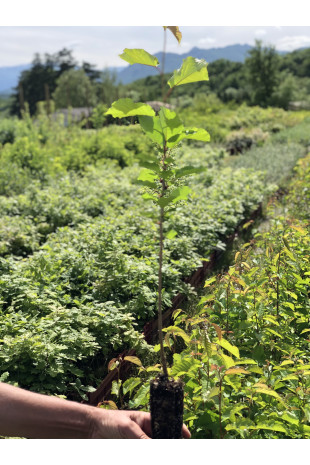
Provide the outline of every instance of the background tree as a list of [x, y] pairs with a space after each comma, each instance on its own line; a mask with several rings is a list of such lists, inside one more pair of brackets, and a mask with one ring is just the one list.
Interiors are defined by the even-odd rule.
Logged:
[[70, 106], [75, 107], [93, 107], [96, 103], [96, 95], [95, 88], [90, 79], [83, 69], [78, 70], [72, 69], [61, 75], [57, 81], [57, 88], [53, 94], [53, 98], [55, 102], [56, 108], [66, 108]]
[[100, 82], [97, 87], [97, 92], [98, 100], [103, 103], [108, 107], [112, 104], [113, 101], [118, 99], [121, 95], [123, 86], [117, 82], [117, 76], [116, 72], [114, 72], [106, 68], [100, 75]]
[[251, 99], [253, 104], [264, 107], [268, 106], [271, 102], [272, 95], [279, 81], [279, 76], [278, 71], [280, 58], [273, 46], [267, 47], [263, 47], [261, 41], [256, 41], [255, 45], [256, 46], [249, 51], [249, 56], [245, 61], [245, 69], [249, 83], [251, 87]]
[[34, 115], [37, 108], [37, 102], [45, 100], [46, 92], [46, 84], [48, 87], [50, 96], [55, 91], [57, 80], [61, 74], [71, 69], [75, 68], [77, 64], [74, 59], [70, 50], [65, 48], [55, 54], [45, 54], [43, 59], [39, 54], [35, 55], [31, 68], [22, 72], [20, 76], [18, 84], [13, 93], [10, 111], [12, 115], [21, 115], [21, 109], [20, 92], [22, 92], [24, 102], [28, 103], [30, 114]]

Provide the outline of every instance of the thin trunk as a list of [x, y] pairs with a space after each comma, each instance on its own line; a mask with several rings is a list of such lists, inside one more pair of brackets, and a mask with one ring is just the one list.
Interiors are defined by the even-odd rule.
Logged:
[[163, 335], [162, 330], [163, 326], [162, 321], [162, 274], [163, 252], [163, 243], [164, 239], [163, 232], [164, 209], [162, 206], [160, 209], [160, 218], [159, 222], [160, 236], [159, 264], [158, 285], [158, 330], [160, 346], [161, 360], [162, 365], [164, 374], [167, 376], [167, 369], [166, 360], [164, 352], [163, 341]]

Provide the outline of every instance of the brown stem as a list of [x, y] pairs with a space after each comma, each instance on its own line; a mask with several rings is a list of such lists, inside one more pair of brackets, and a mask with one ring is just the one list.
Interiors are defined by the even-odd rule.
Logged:
[[163, 252], [163, 242], [164, 238], [163, 233], [164, 209], [162, 206], [160, 209], [160, 218], [159, 222], [160, 236], [159, 264], [158, 285], [158, 330], [160, 346], [161, 361], [163, 369], [164, 374], [168, 377], [166, 360], [164, 350], [163, 342], [163, 338], [162, 327], [163, 329], [162, 320], [162, 274]]
[[[163, 326], [162, 321], [162, 268], [163, 260], [164, 238], [163, 230], [164, 214], [164, 207], [160, 206], [160, 211], [159, 225], [160, 237], [159, 261], [158, 284], [158, 332], [159, 336], [160, 348], [161, 361], [163, 369], [164, 375], [168, 376], [166, 359], [164, 351], [163, 340], [163, 335], [162, 330]], [[167, 185], [164, 179], [161, 179], [162, 186], [162, 190], [160, 195], [161, 199], [163, 197], [168, 186]], [[165, 160], [167, 152], [167, 148], [165, 143], [162, 160], [163, 167], [162, 165], [163, 170], [165, 170]]]
[[230, 283], [230, 279], [229, 279], [226, 291], [226, 337], [228, 338], [229, 320], [229, 293]]
[[277, 317], [279, 317], [279, 279], [280, 263], [281, 254], [279, 252], [278, 264], [277, 275], [278, 273], [277, 280], [277, 285], [276, 290], [277, 298], [276, 307]]
[[222, 422], [222, 377], [220, 377], [219, 388], [219, 418], [220, 434], [220, 438], [223, 439]]

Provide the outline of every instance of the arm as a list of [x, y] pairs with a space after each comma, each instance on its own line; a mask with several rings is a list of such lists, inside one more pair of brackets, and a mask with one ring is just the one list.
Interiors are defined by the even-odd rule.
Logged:
[[[150, 414], [146, 412], [132, 411], [116, 411], [106, 410], [66, 400], [30, 392], [4, 383], [0, 383], [0, 435], [32, 438], [59, 439], [63, 438], [88, 439], [92, 438], [121, 439], [148, 439], [151, 435]], [[183, 426], [184, 437], [190, 437], [189, 431]]]

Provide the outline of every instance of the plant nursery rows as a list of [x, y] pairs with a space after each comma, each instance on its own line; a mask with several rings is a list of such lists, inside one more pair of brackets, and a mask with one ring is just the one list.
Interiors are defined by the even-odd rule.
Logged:
[[[64, 127], [61, 121], [52, 122], [44, 115], [32, 121], [26, 114], [23, 120], [0, 120], [0, 379], [38, 392], [64, 396], [75, 400], [87, 399], [87, 393], [95, 389], [106, 374], [109, 359], [126, 348], [134, 348], [145, 365], [152, 362], [159, 355], [142, 337], [143, 325], [155, 315], [157, 296], [158, 230], [156, 209], [140, 197], [141, 187], [136, 180], [143, 164], [154, 154], [155, 148], [135, 125], [112, 125], [96, 130], [84, 130], [75, 125]], [[202, 169], [188, 181], [192, 191], [188, 202], [171, 208], [165, 222], [165, 240], [163, 278], [163, 303], [166, 310], [179, 292], [197, 300], [197, 292], [183, 281], [215, 250], [224, 250], [226, 237], [264, 201], [287, 183], [298, 160], [305, 156], [309, 138], [309, 115], [305, 112], [294, 113], [248, 108], [244, 106], [233, 120], [227, 107], [209, 116], [210, 127], [222, 111], [223, 133], [214, 134], [215, 143], [203, 148], [199, 142], [189, 142], [177, 151], [180, 167], [188, 165]], [[183, 334], [186, 351], [174, 355], [173, 375], [188, 371], [193, 383], [188, 385], [201, 399], [193, 406], [187, 405], [185, 420], [194, 426], [197, 436], [205, 434], [205, 420], [210, 435], [262, 435], [253, 416], [256, 407], [249, 411], [249, 429], [237, 426], [245, 404], [240, 401], [240, 409], [229, 413], [229, 397], [247, 377], [239, 371], [228, 376], [224, 370], [239, 370], [239, 364], [253, 376], [265, 373], [259, 364], [265, 357], [278, 366], [283, 362], [284, 348], [278, 348], [281, 338], [297, 337], [308, 327], [306, 322], [290, 321], [290, 311], [303, 314], [296, 302], [303, 294], [305, 264], [299, 264], [298, 253], [303, 255], [307, 245], [306, 235], [290, 227], [287, 248], [278, 251], [272, 232], [268, 233], [270, 254], [266, 259], [271, 271], [265, 279], [273, 282], [272, 292], [267, 288], [255, 294], [256, 284], [242, 295], [249, 278], [245, 273], [259, 274], [258, 257], [248, 258], [252, 244], [238, 255], [233, 272], [221, 291], [215, 291], [214, 281], [204, 302], [216, 302], [210, 315], [201, 314], [201, 305], [192, 317], [193, 333]], [[283, 308], [284, 285], [276, 285], [284, 260], [297, 260], [291, 271], [301, 277], [300, 289], [290, 288]], [[277, 394], [260, 393], [258, 398], [272, 407], [283, 396], [265, 379], [261, 388]], [[229, 156], [229, 147], [236, 147], [245, 137], [252, 138], [251, 149]], [[265, 341], [268, 335], [270, 346], [264, 354], [253, 355], [254, 341]], [[234, 284], [240, 291], [238, 295], [245, 307], [241, 312], [242, 322], [235, 303], [231, 311], [226, 310], [235, 299]], [[204, 354], [191, 359], [194, 366], [182, 370], [183, 363], [191, 352]], [[200, 409], [210, 399], [211, 405], [208, 419], [201, 419]], [[270, 308], [264, 310], [267, 319], [260, 314], [264, 292], [268, 295]], [[216, 330], [218, 341], [212, 335], [203, 336], [202, 326]], [[183, 332], [186, 318], [180, 312], [176, 322]], [[199, 375], [202, 366], [209, 366], [209, 376]], [[145, 399], [139, 390], [141, 403], [136, 395], [135, 405], [142, 405]], [[192, 340], [200, 333], [196, 348], [192, 348]], [[307, 334], [306, 330], [300, 340], [301, 351]], [[243, 361], [249, 358], [254, 362], [239, 363], [240, 353]], [[197, 115], [203, 127], [205, 118]], [[302, 213], [302, 202], [295, 200]], [[276, 331], [281, 319], [282, 332]], [[308, 434], [305, 429], [293, 434]], [[256, 314], [260, 327], [254, 326]], [[200, 336], [206, 343], [202, 350]], [[238, 359], [238, 369], [231, 354]], [[294, 431], [294, 417], [289, 426]], [[302, 402], [297, 394], [295, 404]], [[296, 360], [290, 352], [288, 360]], [[279, 311], [274, 316], [274, 304]], [[193, 117], [184, 113], [184, 119]]]

